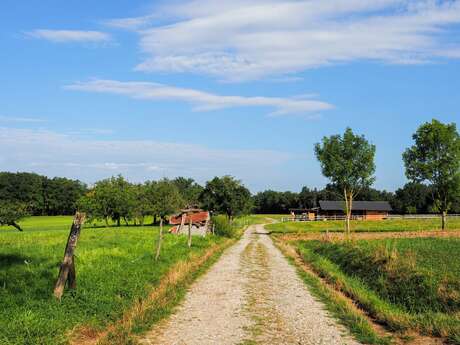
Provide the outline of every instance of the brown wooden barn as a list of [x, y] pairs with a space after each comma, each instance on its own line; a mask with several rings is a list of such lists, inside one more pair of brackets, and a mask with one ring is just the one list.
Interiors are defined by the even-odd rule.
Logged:
[[[342, 219], [345, 215], [345, 201], [323, 201], [319, 201], [319, 207], [308, 209], [289, 209], [293, 220], [310, 221], [328, 219]], [[352, 205], [352, 219], [373, 220], [381, 220], [387, 218], [392, 209], [390, 205], [387, 201], [354, 201]]]
[[[352, 218], [356, 219], [375, 220], [379, 220], [387, 218], [389, 214], [392, 210], [391, 205], [386, 201], [353, 201], [352, 206]], [[343, 217], [345, 214], [344, 210], [345, 208], [345, 201], [319, 201], [318, 215], [320, 216], [335, 217], [333, 216]]]

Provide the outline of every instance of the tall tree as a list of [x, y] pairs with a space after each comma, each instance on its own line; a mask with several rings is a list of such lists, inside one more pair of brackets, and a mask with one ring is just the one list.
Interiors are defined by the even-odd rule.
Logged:
[[347, 234], [350, 234], [350, 225], [351, 213], [354, 199], [361, 189], [368, 187], [373, 183], [374, 179], [375, 165], [374, 161], [375, 151], [375, 146], [369, 143], [364, 136], [355, 135], [351, 129], [347, 128], [343, 136], [339, 135], [335, 135], [323, 138], [321, 143], [315, 144], [315, 154], [321, 165], [323, 175], [331, 180], [333, 185], [341, 190], [345, 201], [346, 227]]
[[182, 177], [177, 177], [171, 181], [177, 186], [182, 197], [187, 206], [191, 207], [195, 206], [199, 206], [200, 202], [199, 199], [200, 195], [204, 188], [193, 180], [195, 179]]
[[109, 218], [116, 222], [117, 226], [119, 226], [122, 218], [126, 220], [131, 216], [133, 205], [133, 200], [134, 196], [131, 184], [120, 175], [118, 176], [96, 182], [94, 188], [87, 193], [79, 202], [79, 210], [86, 212], [88, 215], [90, 220], [95, 219], [105, 220], [107, 226]]
[[447, 213], [453, 202], [459, 193], [460, 187], [460, 137], [457, 131], [455, 123], [448, 124], [444, 124], [434, 118], [431, 122], [423, 123], [412, 137], [415, 143], [403, 153], [403, 159], [406, 170], [406, 176], [414, 182], [427, 183], [432, 186], [433, 197], [435, 206], [442, 215], [442, 229], [446, 228], [446, 219]]
[[210, 181], [208, 181], [201, 195], [201, 199], [204, 205], [207, 209], [219, 213], [226, 214], [229, 220], [232, 220], [234, 216], [241, 214], [249, 213], [252, 208], [252, 200], [250, 191], [238, 180], [237, 180], [231, 176], [224, 176], [222, 177], [216, 177]]
[[178, 211], [182, 207], [184, 206], [184, 201], [177, 187], [174, 183], [167, 179], [163, 179], [154, 184], [153, 192], [154, 198], [154, 202], [153, 207], [155, 214], [160, 217], [160, 230], [157, 245], [155, 260], [158, 260], [160, 254], [163, 237], [163, 224], [166, 217]]

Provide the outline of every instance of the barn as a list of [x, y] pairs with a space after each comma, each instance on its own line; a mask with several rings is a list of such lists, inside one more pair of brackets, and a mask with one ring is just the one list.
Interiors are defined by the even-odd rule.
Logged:
[[[352, 206], [352, 219], [378, 220], [385, 219], [389, 214], [392, 210], [391, 205], [386, 201], [353, 201]], [[318, 215], [324, 217], [324, 216], [329, 217], [343, 217], [345, 214], [344, 210], [345, 208], [345, 201], [319, 201]]]
[[[336, 219], [343, 219], [345, 215], [345, 201], [327, 201], [321, 200], [319, 203], [319, 207], [308, 209], [290, 209], [290, 212], [293, 219], [298, 220], [308, 220], [313, 221], [313, 220]], [[381, 220], [387, 218], [392, 209], [391, 205], [386, 201], [353, 201], [352, 208], [352, 219], [363, 220]]]

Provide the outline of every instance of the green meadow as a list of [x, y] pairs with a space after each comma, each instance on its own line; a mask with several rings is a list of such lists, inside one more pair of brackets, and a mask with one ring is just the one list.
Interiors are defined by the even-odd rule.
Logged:
[[[382, 232], [415, 231], [420, 231], [441, 230], [441, 219], [399, 219], [375, 220], [359, 220], [351, 221], [351, 227], [352, 231], [361, 232]], [[315, 232], [324, 232], [329, 231], [336, 232], [340, 232], [344, 231], [344, 221], [337, 221], [327, 220], [329, 221], [299, 222], [284, 222], [267, 225], [266, 228], [273, 233], [292, 233]], [[460, 217], [449, 218], [447, 224], [447, 229], [452, 230], [460, 230]]]
[[[24, 233], [8, 227], [0, 227], [0, 304], [2, 308], [0, 315], [0, 344], [34, 345], [41, 344], [66, 344], [72, 331], [79, 327], [84, 326], [96, 330], [101, 330], [121, 317], [135, 302], [143, 299], [159, 284], [162, 278], [174, 264], [203, 254], [214, 245], [222, 244], [226, 239], [216, 236], [194, 237], [191, 250], [187, 247], [185, 236], [165, 235], [160, 260], [154, 262], [154, 248], [158, 234], [158, 227], [151, 226], [94, 227], [89, 225], [83, 228], [76, 251], [77, 291], [66, 291], [61, 302], [55, 300], [52, 293], [68, 235], [72, 217], [31, 217], [21, 222]], [[166, 311], [159, 309], [157, 319]]]
[[415, 238], [407, 239], [396, 239], [374, 240], [349, 242], [303, 241], [296, 242], [296, 246], [303, 260], [309, 264], [317, 274], [324, 278], [327, 282], [350, 297], [368, 313], [376, 321], [385, 325], [392, 331], [403, 331], [414, 330], [427, 335], [443, 337], [455, 344], [460, 344], [460, 257], [454, 253], [460, 253], [460, 239], [452, 238]]

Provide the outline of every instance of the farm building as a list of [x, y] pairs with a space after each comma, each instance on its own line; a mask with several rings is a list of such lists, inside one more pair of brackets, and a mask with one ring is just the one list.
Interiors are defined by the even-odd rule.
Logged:
[[[392, 209], [388, 201], [353, 201], [352, 206], [352, 217], [356, 219], [365, 219], [370, 220], [374, 219], [378, 220], [386, 218], [392, 210]], [[319, 215], [324, 216], [344, 216], [345, 202], [343, 201], [319, 201]]]
[[[311, 220], [333, 218], [343, 218], [345, 215], [345, 201], [327, 201], [321, 200], [318, 207], [310, 209], [291, 209], [291, 215], [300, 220]], [[392, 209], [388, 201], [354, 201], [352, 205], [352, 219], [378, 220], [385, 219], [392, 210]]]
[[209, 212], [204, 210], [195, 208], [181, 210], [179, 214], [174, 215], [170, 217], [169, 222], [172, 225], [174, 225], [170, 230], [171, 233], [178, 234], [188, 234], [188, 227], [191, 226], [191, 235], [197, 235], [204, 236], [211, 231], [210, 224], [210, 216]]

